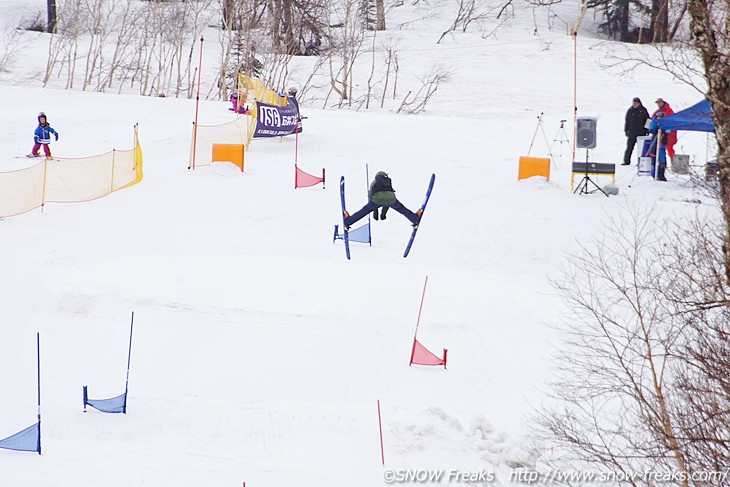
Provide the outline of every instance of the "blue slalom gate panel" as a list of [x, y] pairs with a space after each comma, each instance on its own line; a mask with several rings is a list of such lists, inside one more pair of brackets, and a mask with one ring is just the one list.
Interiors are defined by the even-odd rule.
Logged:
[[88, 399], [87, 390], [87, 386], [84, 386], [83, 394], [84, 400], [84, 408], [88, 405], [102, 412], [109, 413], [126, 413], [126, 392], [118, 396], [106, 399]]
[[19, 432], [4, 439], [0, 440], [0, 448], [21, 451], [36, 452], [40, 453], [40, 420], [39, 422]]
[[[352, 241], [371, 244], [370, 222], [356, 229], [348, 231], [349, 240]], [[339, 225], [335, 225], [335, 233], [334, 240], [339, 239], [343, 239], [343, 234], [339, 233]]]

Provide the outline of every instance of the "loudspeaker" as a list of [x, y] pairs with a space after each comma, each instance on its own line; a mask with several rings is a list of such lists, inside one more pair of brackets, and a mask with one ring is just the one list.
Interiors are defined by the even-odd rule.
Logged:
[[576, 119], [576, 147], [581, 148], [592, 149], [596, 147], [597, 141], [596, 129], [597, 123], [597, 119], [593, 117], [582, 117]]

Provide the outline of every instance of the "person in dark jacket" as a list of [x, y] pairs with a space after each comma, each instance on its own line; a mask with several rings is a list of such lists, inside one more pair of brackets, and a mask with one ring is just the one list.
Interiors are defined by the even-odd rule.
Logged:
[[[398, 201], [395, 195], [395, 191], [392, 187], [392, 183], [386, 172], [380, 171], [376, 173], [368, 192], [368, 203], [352, 215], [345, 214], [344, 224], [348, 228], [372, 211], [375, 219], [385, 220], [389, 208], [392, 208], [406, 217], [412, 223], [414, 227], [418, 225], [421, 216], [420, 211], [416, 213], [411, 211]], [[382, 208], [379, 217], [377, 210]]]
[[649, 116], [647, 109], [642, 104], [639, 98], [635, 97], [632, 102], [632, 106], [628, 109], [626, 114], [624, 131], [627, 138], [627, 144], [624, 158], [623, 165], [630, 165], [632, 155], [636, 142], [638, 136], [646, 136], [649, 132], [645, 126]]
[[30, 156], [35, 157], [40, 157], [39, 151], [42, 145], [43, 146], [44, 152], [47, 157], [51, 157], [50, 142], [51, 144], [51, 134], [55, 135], [55, 140], [58, 141], [59, 134], [48, 124], [46, 113], [41, 112], [38, 116], [38, 120], [39, 124], [34, 133], [34, 145]]

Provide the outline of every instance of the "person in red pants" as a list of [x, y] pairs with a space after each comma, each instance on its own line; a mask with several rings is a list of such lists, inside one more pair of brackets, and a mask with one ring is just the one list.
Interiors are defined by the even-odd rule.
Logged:
[[[657, 114], [662, 111], [663, 116], [668, 116], [674, 114], [673, 110], [669, 103], [662, 99], [663, 98], [659, 98], [655, 101], [658, 107], [656, 111], [651, 115], [650, 119], [655, 119]], [[674, 146], [677, 141], [677, 135], [676, 131], [672, 131], [667, 134], [666, 147], [666, 152], [670, 158], [673, 158], [675, 154]]]
[[35, 144], [30, 155], [33, 157], [40, 157], [39, 151], [42, 145], [46, 157], [51, 157], [50, 142], [51, 144], [51, 134], [55, 135], [55, 140], [58, 141], [59, 134], [48, 123], [46, 114], [42, 112], [38, 115], [38, 120], [39, 124], [34, 133], [34, 140]]

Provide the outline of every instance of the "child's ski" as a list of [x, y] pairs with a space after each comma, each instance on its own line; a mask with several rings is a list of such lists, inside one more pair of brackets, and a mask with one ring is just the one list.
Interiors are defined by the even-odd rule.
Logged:
[[345, 249], [346, 255], [348, 260], [350, 259], [349, 238], [348, 232], [348, 228], [346, 224], [345, 219], [348, 215], [346, 210], [345, 195], [345, 181], [344, 176], [341, 176], [340, 183], [340, 191], [342, 212], [343, 222], [343, 238]]
[[417, 212], [420, 218], [417, 224], [414, 225], [413, 230], [406, 248], [403, 257], [407, 257], [409, 253], [422, 219], [424, 211], [428, 202], [434, 185], [435, 179], [435, 174], [432, 174], [427, 190], [425, 197], [421, 206]]

